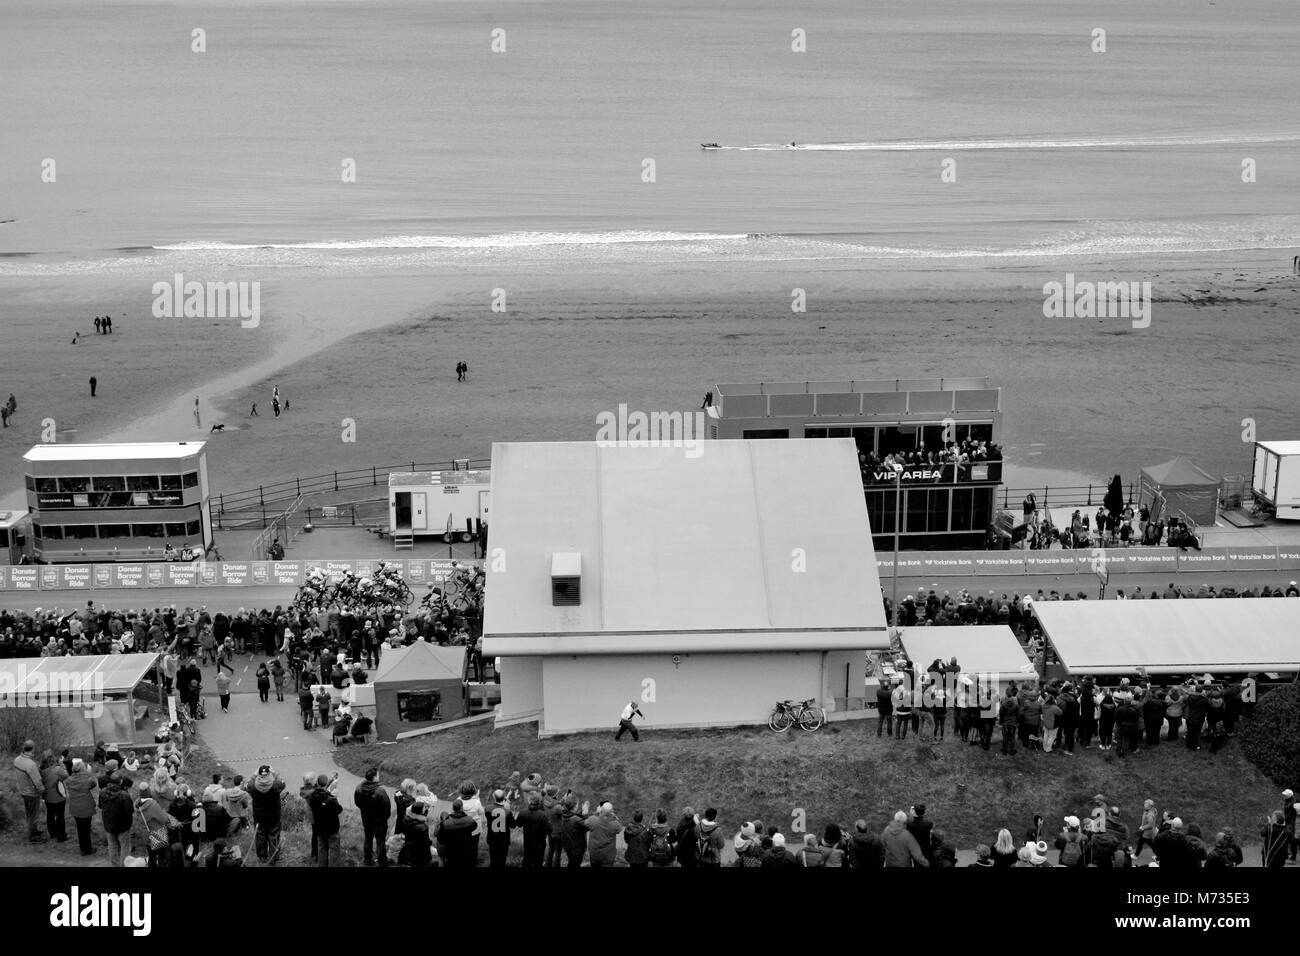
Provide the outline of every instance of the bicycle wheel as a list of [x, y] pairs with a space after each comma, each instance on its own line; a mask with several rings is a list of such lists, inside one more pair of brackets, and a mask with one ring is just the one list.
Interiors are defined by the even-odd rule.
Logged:
[[772, 713], [769, 719], [769, 728], [777, 733], [783, 733], [789, 730], [793, 726], [794, 722], [793, 717], [787, 709], [778, 707]]
[[825, 721], [825, 716], [824, 711], [818, 708], [806, 707], [800, 711], [798, 720], [801, 729], [807, 732], [813, 732], [819, 729]]

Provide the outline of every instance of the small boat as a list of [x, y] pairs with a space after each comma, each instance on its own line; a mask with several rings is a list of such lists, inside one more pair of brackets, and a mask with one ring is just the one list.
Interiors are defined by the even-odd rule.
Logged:
[[702, 149], [709, 150], [719, 149], [721, 148], [718, 143], [714, 142], [715, 143], [704, 143], [700, 144]]

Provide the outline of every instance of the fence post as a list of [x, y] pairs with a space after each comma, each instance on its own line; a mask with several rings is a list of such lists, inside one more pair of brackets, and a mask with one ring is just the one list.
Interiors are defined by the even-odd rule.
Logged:
[[415, 464], [413, 461], [411, 464], [411, 471], [414, 472], [415, 470]]
[[338, 474], [336, 469], [334, 472], [334, 491], [337, 492], [338, 490]]
[[296, 486], [296, 491], [298, 496], [301, 497], [300, 477], [296, 476], [295, 480]]
[[259, 504], [264, 506], [263, 486], [259, 485]]
[[372, 466], [372, 486], [377, 486], [377, 470], [375, 466]]
[[1086, 507], [1091, 507], [1091, 500], [1092, 488], [1091, 483], [1088, 486], [1088, 496], [1087, 503]]
[[355, 527], [356, 525], [356, 505], [354, 504], [351, 508], [351, 525]]
[[266, 518], [265, 508], [263, 503], [261, 507], [261, 516], [262, 526], [264, 529], [267, 527]]

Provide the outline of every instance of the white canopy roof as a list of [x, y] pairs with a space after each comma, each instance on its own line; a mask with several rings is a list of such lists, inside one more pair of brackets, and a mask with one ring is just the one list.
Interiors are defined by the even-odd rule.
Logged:
[[179, 459], [191, 457], [199, 454], [206, 443], [202, 441], [183, 442], [62, 444], [39, 444], [32, 447], [23, 457], [28, 462], [56, 462]]
[[1238, 598], [1105, 601], [1035, 602], [1033, 609], [1064, 665], [1074, 674], [1129, 674], [1142, 667], [1148, 674], [1235, 673], [1300, 670], [1300, 598]]
[[77, 695], [79, 701], [100, 700], [113, 695], [130, 694], [157, 660], [157, 654], [136, 654], [0, 659], [0, 700], [7, 694]]
[[900, 629], [900, 641], [910, 660], [922, 670], [937, 658], [946, 663], [955, 656], [962, 673], [996, 675], [1002, 679], [1015, 679], [1025, 673], [1030, 662], [1010, 628], [1004, 625], [984, 625], [980, 626], [920, 626]]

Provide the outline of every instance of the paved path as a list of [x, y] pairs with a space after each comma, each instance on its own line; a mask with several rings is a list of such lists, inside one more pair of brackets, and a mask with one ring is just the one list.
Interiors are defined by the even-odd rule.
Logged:
[[333, 755], [335, 750], [327, 730], [306, 731], [302, 728], [296, 701], [287, 694], [285, 702], [270, 701], [264, 704], [254, 695], [233, 696], [229, 713], [222, 713], [214, 696], [207, 700], [207, 718], [199, 723], [199, 735], [216, 757], [247, 777], [251, 777], [261, 764], [270, 764], [282, 775], [288, 789], [296, 792], [306, 771], [331, 774], [337, 769], [339, 776], [338, 798], [346, 809], [355, 809], [353, 794], [362, 779], [335, 765]]

